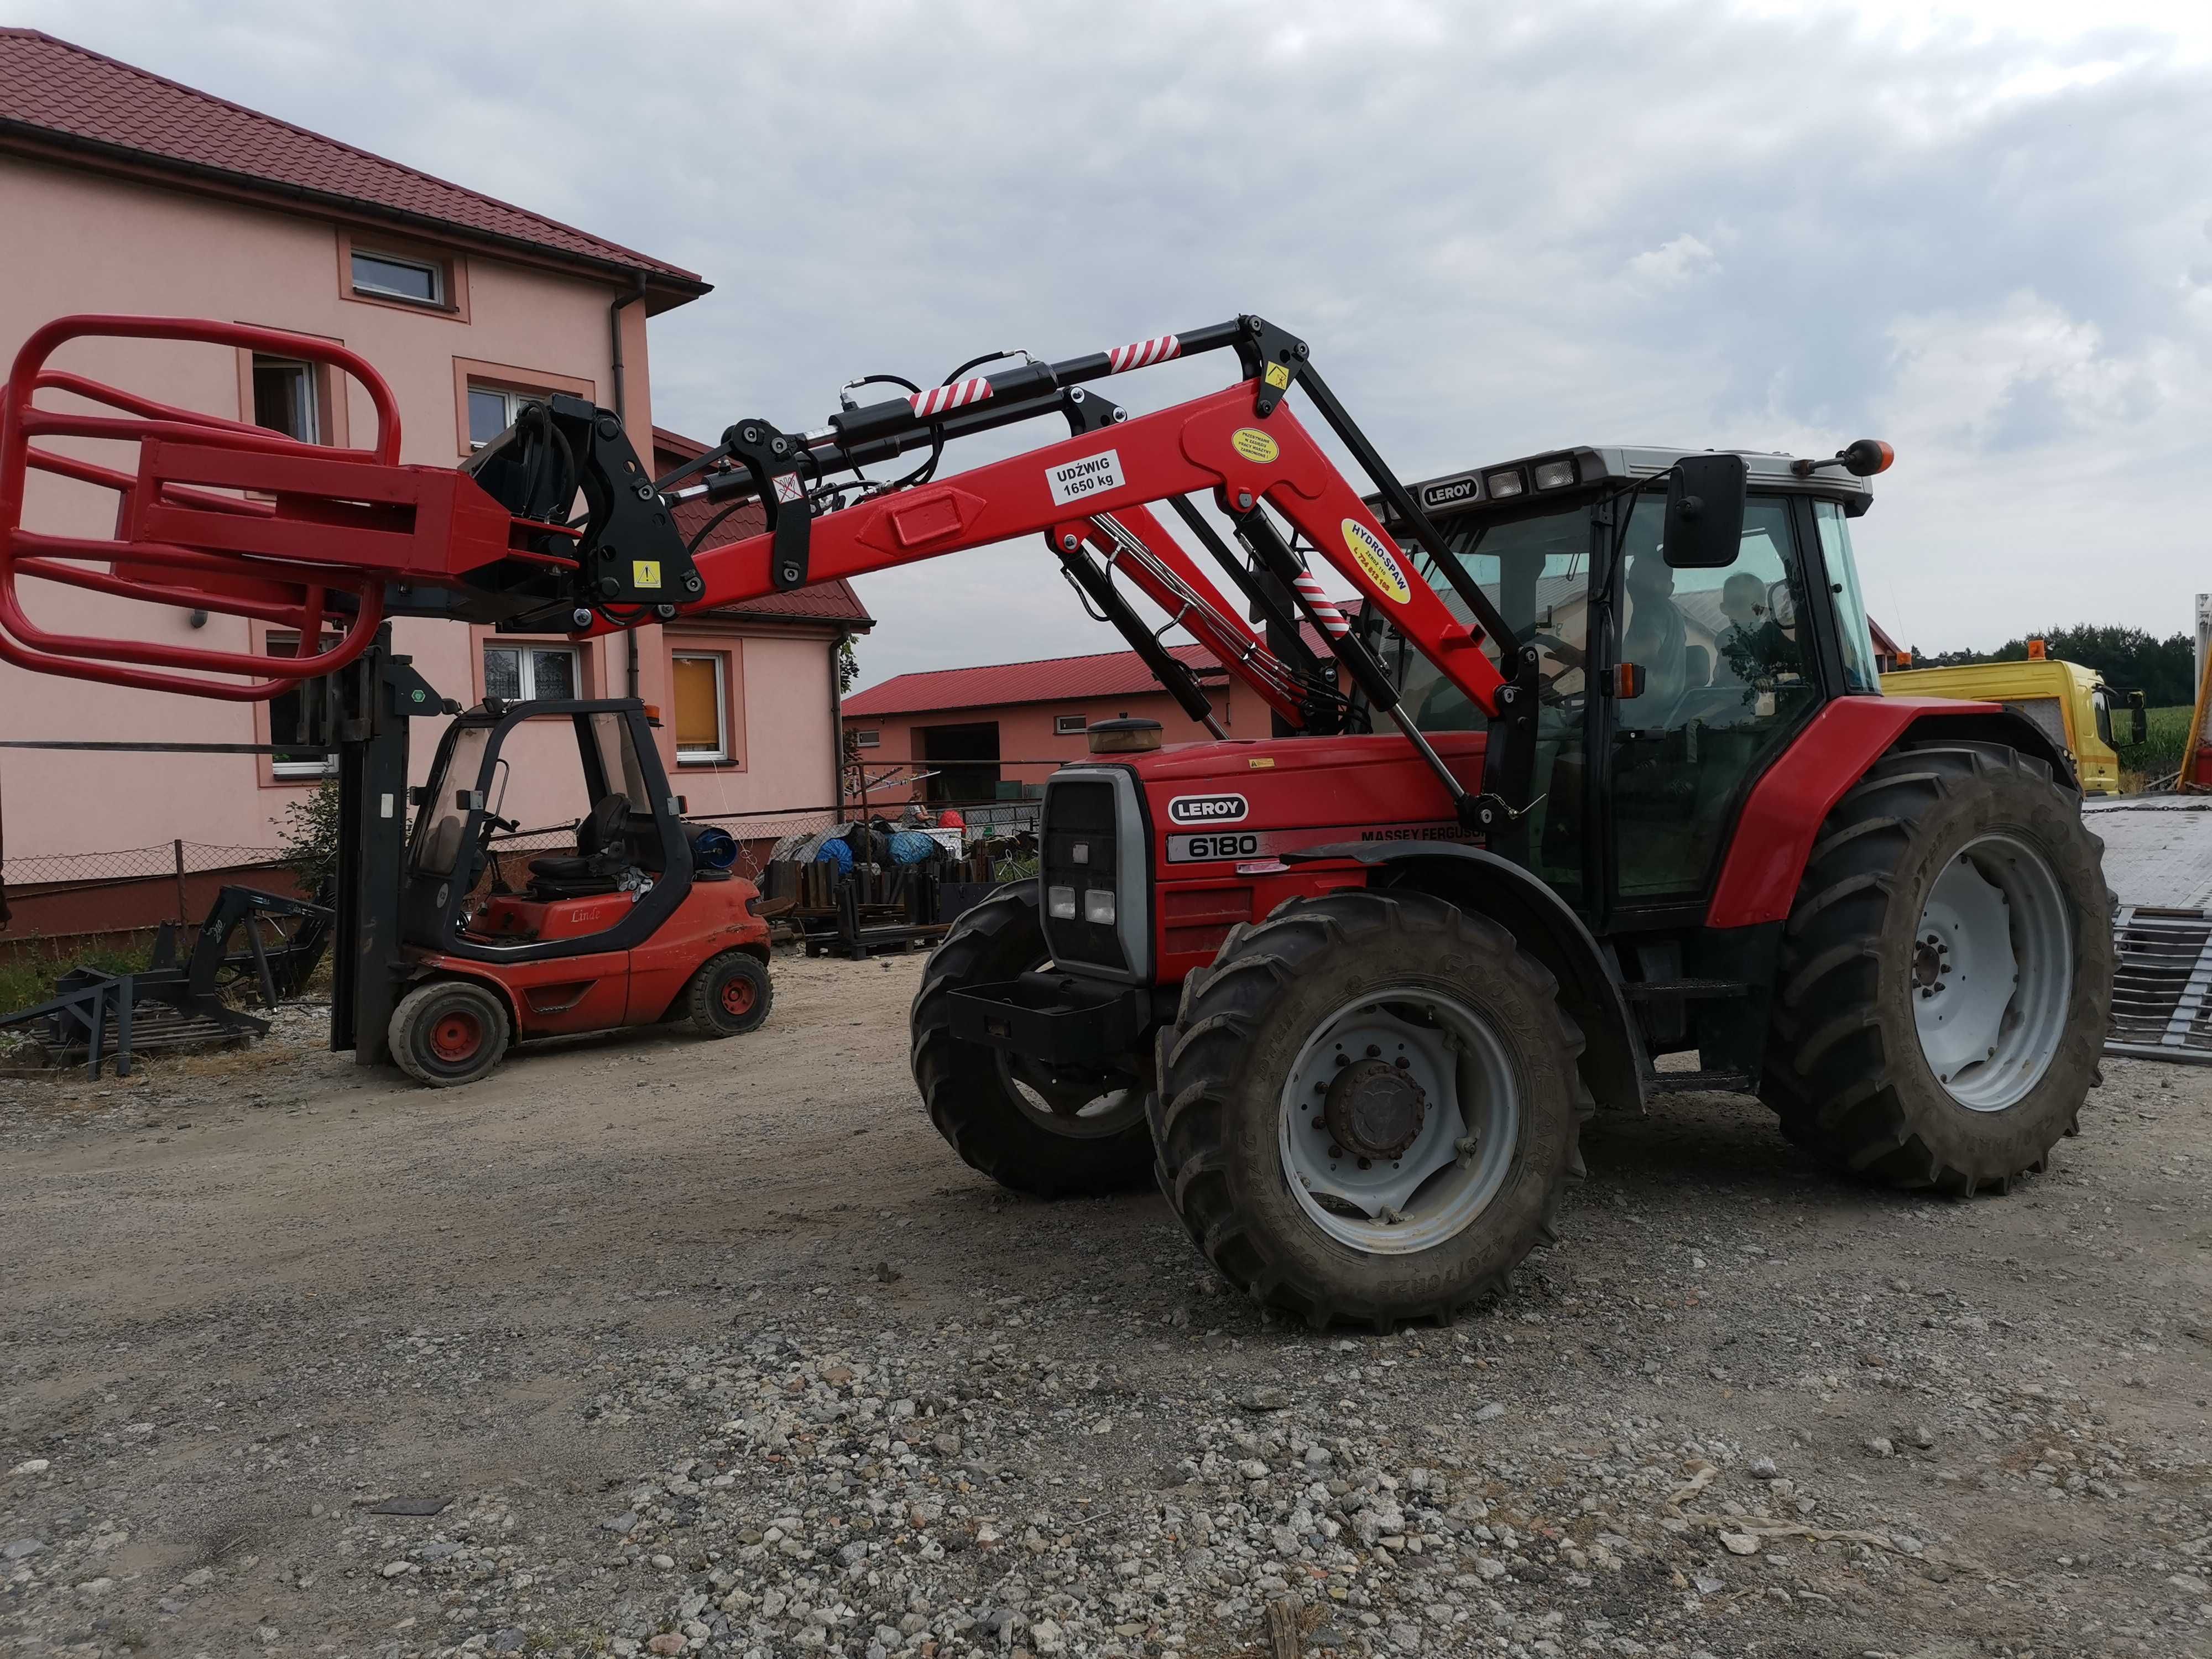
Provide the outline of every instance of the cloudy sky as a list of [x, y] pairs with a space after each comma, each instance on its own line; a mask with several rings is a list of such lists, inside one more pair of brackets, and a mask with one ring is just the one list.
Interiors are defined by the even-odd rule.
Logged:
[[[0, 13], [690, 266], [717, 292], [654, 323], [655, 416], [709, 434], [743, 412], [817, 425], [844, 380], [875, 369], [933, 381], [968, 356], [1005, 346], [1061, 357], [1256, 309], [1299, 332], [1386, 455], [1409, 477], [1571, 442], [1642, 441], [1832, 451], [1856, 435], [1887, 437], [1899, 456], [1856, 533], [1870, 606], [1899, 639], [1933, 651], [2076, 620], [2185, 629], [2212, 557], [2212, 7], [2138, 4], [1591, 4], [1200, 3], [434, 5], [0, 0]], [[1115, 647], [1077, 609], [1040, 547], [961, 556], [861, 584], [881, 626], [861, 652], [866, 683], [903, 670]], [[1219, 384], [1218, 357], [1116, 382], [1138, 410]]]

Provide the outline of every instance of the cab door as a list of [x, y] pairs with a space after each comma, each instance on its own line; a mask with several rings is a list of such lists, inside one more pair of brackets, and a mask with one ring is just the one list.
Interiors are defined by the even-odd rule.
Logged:
[[1786, 496], [1750, 496], [1736, 560], [1723, 568], [1674, 569], [1665, 564], [1660, 544], [1664, 501], [1651, 494], [1638, 497], [1617, 566], [1607, 574], [1616, 661], [1632, 667], [1637, 695], [1608, 697], [1602, 731], [1592, 733], [1603, 752], [1602, 796], [1609, 910], [1631, 923], [1638, 912], [1687, 915], [1706, 895], [1747, 787], [1820, 704], [1820, 677], [1798, 513]]

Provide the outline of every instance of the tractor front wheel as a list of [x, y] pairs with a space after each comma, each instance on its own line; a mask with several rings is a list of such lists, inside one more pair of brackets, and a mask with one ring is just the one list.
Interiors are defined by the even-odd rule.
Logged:
[[1152, 1137], [1146, 1119], [1146, 1080], [1120, 1070], [1057, 1067], [955, 1036], [951, 1030], [951, 995], [968, 986], [1011, 981], [1049, 963], [1034, 882], [1003, 889], [963, 914], [930, 957], [910, 1012], [912, 1070], [934, 1125], [965, 1162], [1006, 1188], [1037, 1197], [1102, 1194], [1141, 1184], [1152, 1164]]
[[498, 996], [485, 987], [464, 979], [438, 979], [415, 987], [395, 1007], [388, 1026], [388, 1043], [396, 1063], [415, 1079], [434, 1087], [458, 1087], [478, 1080], [497, 1066], [509, 1045], [508, 1016]]
[[1160, 1086], [1152, 1105], [1160, 1187], [1200, 1251], [1235, 1285], [1319, 1328], [1340, 1322], [1383, 1328], [1408, 1319], [1445, 1317], [1504, 1288], [1512, 1268], [1550, 1231], [1565, 1182], [1581, 1172], [1578, 1127], [1591, 1108], [1576, 1067], [1583, 1036], [1559, 1003], [1554, 977], [1495, 921], [1416, 890], [1341, 891], [1283, 904], [1264, 922], [1232, 932], [1211, 968], [1187, 981], [1178, 1018], [1158, 1039]]
[[1811, 854], [1784, 935], [1776, 1011], [1762, 1091], [1791, 1139], [1828, 1163], [1900, 1186], [1969, 1193], [2041, 1170], [2055, 1141], [2078, 1130], [2078, 1115], [2095, 1080], [2109, 1011], [2113, 956], [2100, 843], [2083, 824], [2075, 797], [2055, 783], [2046, 764], [1999, 744], [1966, 742], [1898, 750], [1880, 759], [1833, 809]]

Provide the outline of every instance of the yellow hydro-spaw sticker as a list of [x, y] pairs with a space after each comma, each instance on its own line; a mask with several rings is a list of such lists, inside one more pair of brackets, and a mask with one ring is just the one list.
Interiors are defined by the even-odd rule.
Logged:
[[1272, 757], [1252, 757], [1248, 760], [1248, 766], [1253, 769], [1264, 769], [1275, 768], [1276, 760]]
[[1268, 434], [1256, 428], [1246, 428], [1234, 431], [1230, 441], [1233, 449], [1246, 459], [1261, 464], [1273, 463], [1279, 457], [1279, 445]]
[[1291, 372], [1286, 365], [1276, 363], [1268, 365], [1264, 373], [1265, 382], [1269, 386], [1279, 390], [1286, 388], [1290, 382]]
[[1356, 520], [1346, 517], [1340, 525], [1347, 549], [1362, 570], [1386, 597], [1401, 605], [1410, 599], [1410, 588], [1395, 555], [1375, 534]]
[[661, 586], [660, 566], [658, 561], [633, 561], [633, 586], [639, 588], [657, 588]]

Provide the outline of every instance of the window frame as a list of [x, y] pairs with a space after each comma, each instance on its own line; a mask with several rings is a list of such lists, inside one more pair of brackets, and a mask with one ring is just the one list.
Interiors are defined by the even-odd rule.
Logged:
[[[355, 294], [434, 310], [450, 309], [447, 296], [450, 281], [445, 262], [434, 258], [404, 255], [355, 243], [349, 248], [348, 271], [349, 285]], [[358, 264], [366, 258], [390, 266], [422, 271], [430, 277], [430, 294], [423, 297], [363, 282]]]
[[[268, 757], [268, 781], [278, 785], [318, 785], [337, 775], [340, 765], [335, 751], [315, 761], [286, 761], [273, 750], [276, 741], [276, 705], [285, 696], [300, 695], [296, 690], [270, 698], [260, 706], [264, 730], [259, 734], [272, 745]], [[296, 634], [285, 630], [264, 627], [256, 641], [256, 654], [278, 659], [287, 654], [297, 656], [300, 640]], [[337, 635], [324, 635], [325, 649], [337, 643]], [[271, 648], [280, 643], [292, 647], [288, 654]]]
[[[1056, 714], [1054, 718], [1054, 737], [1082, 736], [1087, 732], [1088, 722], [1087, 716], [1080, 714]], [[1075, 722], [1071, 727], [1069, 721]]]
[[[302, 442], [325, 446], [332, 441], [327, 367], [307, 359], [281, 356], [273, 353], [249, 352], [246, 383], [251, 398], [245, 419], [252, 425]], [[309, 434], [302, 434], [269, 426], [258, 419], [260, 399], [258, 379], [265, 368], [295, 372], [305, 393]]]
[[[733, 755], [731, 738], [730, 655], [726, 652], [696, 647], [670, 649], [671, 738], [678, 766], [719, 766], [730, 764]], [[713, 673], [715, 708], [716, 744], [711, 752], [695, 749], [687, 752], [683, 745], [676, 707], [676, 664], [681, 661], [702, 661], [710, 665]]]
[[[336, 270], [339, 298], [345, 302], [381, 307], [465, 324], [470, 321], [468, 267], [465, 257], [447, 248], [377, 231], [360, 233], [342, 226], [336, 229]], [[358, 286], [354, 278], [353, 258], [356, 252], [369, 258], [431, 270], [436, 273], [440, 299], [432, 302], [385, 290]]]
[[465, 441], [472, 454], [489, 443], [489, 440], [478, 441], [473, 436], [472, 400], [480, 394], [497, 397], [502, 400], [504, 417], [500, 430], [503, 431], [514, 423], [521, 404], [530, 400], [532, 395], [510, 387], [472, 381], [466, 387], [463, 409], [471, 420]]
[[564, 392], [597, 404], [599, 401], [595, 381], [526, 367], [457, 356], [453, 359], [457, 454], [464, 459], [476, 453], [479, 447], [473, 442], [469, 416], [469, 393], [472, 389], [499, 392], [511, 398], [544, 398]]
[[477, 682], [482, 690], [480, 699], [489, 697], [488, 655], [494, 651], [513, 651], [518, 654], [518, 695], [507, 702], [526, 702], [539, 700], [536, 686], [537, 672], [534, 659], [539, 653], [561, 653], [571, 661], [571, 688], [567, 696], [572, 700], [587, 697], [583, 675], [584, 654], [573, 641], [542, 640], [487, 634], [481, 637], [477, 655]]
[[881, 748], [882, 728], [866, 728], [854, 727], [852, 731], [854, 750]]

